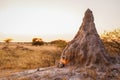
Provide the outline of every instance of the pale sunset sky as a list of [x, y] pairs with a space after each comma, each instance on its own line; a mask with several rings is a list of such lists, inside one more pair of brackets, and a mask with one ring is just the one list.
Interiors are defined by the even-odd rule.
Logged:
[[94, 18], [97, 30], [99, 34], [101, 34], [105, 31], [110, 31], [114, 29], [120, 28], [120, 0], [0, 0], [0, 41], [2, 41], [7, 38], [12, 38], [14, 42], [15, 41], [22, 41], [27, 42], [25, 41], [30, 41], [35, 37], [39, 37], [43, 39], [45, 41], [50, 41], [58, 39], [62, 39], [70, 41], [75, 35], [77, 32], [82, 22], [82, 20], [84, 16], [84, 12], [89, 8], [93, 11]]

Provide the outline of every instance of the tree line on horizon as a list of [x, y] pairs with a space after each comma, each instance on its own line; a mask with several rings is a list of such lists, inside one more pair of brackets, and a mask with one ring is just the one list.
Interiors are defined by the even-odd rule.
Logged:
[[[120, 29], [116, 29], [114, 30], [109, 32], [105, 32], [100, 36], [105, 46], [105, 47], [109, 53], [116, 54], [116, 53], [120, 53]], [[40, 46], [49, 44], [54, 45], [58, 47], [64, 48], [68, 43], [67, 41], [61, 39], [50, 41], [52, 42], [46, 42], [42, 40], [44, 39], [40, 38], [33, 38], [31, 43], [33, 47], [34, 46]], [[9, 44], [13, 39], [12, 38], [8, 38], [3, 41], [7, 44]]]

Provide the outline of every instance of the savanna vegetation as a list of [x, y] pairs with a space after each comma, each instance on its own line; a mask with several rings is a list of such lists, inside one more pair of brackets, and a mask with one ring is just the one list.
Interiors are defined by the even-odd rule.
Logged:
[[[55, 40], [48, 43], [46, 43], [40, 38], [33, 38], [32, 42], [28, 43], [14, 43], [10, 41], [6, 40], [5, 43], [1, 43], [0, 44], [0, 77], [6, 76], [10, 74], [15, 71], [19, 71], [29, 69], [33, 69], [37, 68], [44, 67], [54, 66], [56, 62], [57, 61], [61, 58], [60, 57], [62, 51], [67, 44], [69, 42], [67, 42], [63, 40]], [[117, 57], [120, 57], [120, 29], [117, 29], [110, 32], [105, 32], [105, 33], [101, 35], [101, 39], [102, 39], [107, 50], [110, 55], [110, 56], [114, 58], [113, 61], [117, 55]], [[6, 43], [9, 43], [9, 46], [6, 47]], [[33, 45], [42, 45], [40, 46], [35, 46]]]
[[68, 42], [64, 40], [59, 39], [57, 40], [51, 41], [50, 44], [51, 44], [58, 47], [63, 48], [68, 44]]
[[[54, 66], [56, 62], [60, 59], [61, 51], [62, 53], [63, 46], [62, 47], [62, 48], [57, 46], [57, 43], [46, 43], [39, 38], [33, 38], [32, 42], [26, 42], [22, 43], [24, 42], [19, 43], [15, 42], [10, 42], [9, 41], [9, 45], [5, 45], [8, 44], [8, 43], [4, 42], [0, 43], [0, 77], [6, 76], [11, 74], [13, 72], [24, 70], [30, 69], [34, 69], [42, 67], [45, 67]], [[63, 44], [62, 44], [61, 45], [65, 45]], [[64, 41], [63, 39], [62, 41]], [[59, 42], [58, 44], [60, 44]]]
[[101, 36], [102, 39], [106, 49], [107, 49], [107, 51], [110, 56], [112, 63], [116, 64], [114, 63], [120, 63], [120, 29], [116, 29], [110, 32], [104, 32]]
[[35, 46], [40, 46], [44, 44], [44, 41], [40, 38], [33, 38], [32, 41], [32, 45]]
[[106, 48], [111, 55], [120, 55], [120, 29], [116, 29], [110, 32], [104, 32], [101, 36], [102, 39]]

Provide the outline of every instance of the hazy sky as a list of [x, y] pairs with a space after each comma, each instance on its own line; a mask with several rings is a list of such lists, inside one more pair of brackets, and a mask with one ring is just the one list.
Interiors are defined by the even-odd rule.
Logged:
[[71, 40], [73, 37], [77, 32], [82, 22], [83, 17], [85, 12], [87, 8], [90, 8], [93, 12], [95, 20], [96, 27], [99, 34], [103, 33], [105, 31], [109, 31], [118, 28], [120, 28], [120, 0], [0, 0], [0, 41], [2, 41], [6, 38], [10, 38], [9, 37], [14, 39], [14, 41], [32, 41], [30, 40], [34, 37], [40, 37], [45, 41], [49, 41], [57, 39], [60, 39]]

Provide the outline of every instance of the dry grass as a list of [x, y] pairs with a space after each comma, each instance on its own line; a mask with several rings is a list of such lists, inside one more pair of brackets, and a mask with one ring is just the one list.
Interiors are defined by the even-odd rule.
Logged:
[[[13, 46], [14, 45], [10, 46], [7, 48], [5, 48], [1, 47], [0, 52], [0, 70], [18, 70], [31, 69], [43, 67], [46, 67], [55, 65], [55, 61], [59, 59], [61, 54], [61, 50], [62, 51], [60, 48], [53, 46], [38, 46], [38, 47], [27, 45], [17, 46], [15, 45]], [[8, 74], [6, 72], [8, 71], [4, 72], [6, 73], [5, 75], [9, 75], [9, 72]], [[0, 73], [1, 75], [1, 71]]]
[[31, 78], [27, 77], [19, 79], [20, 80], [33, 80]]

